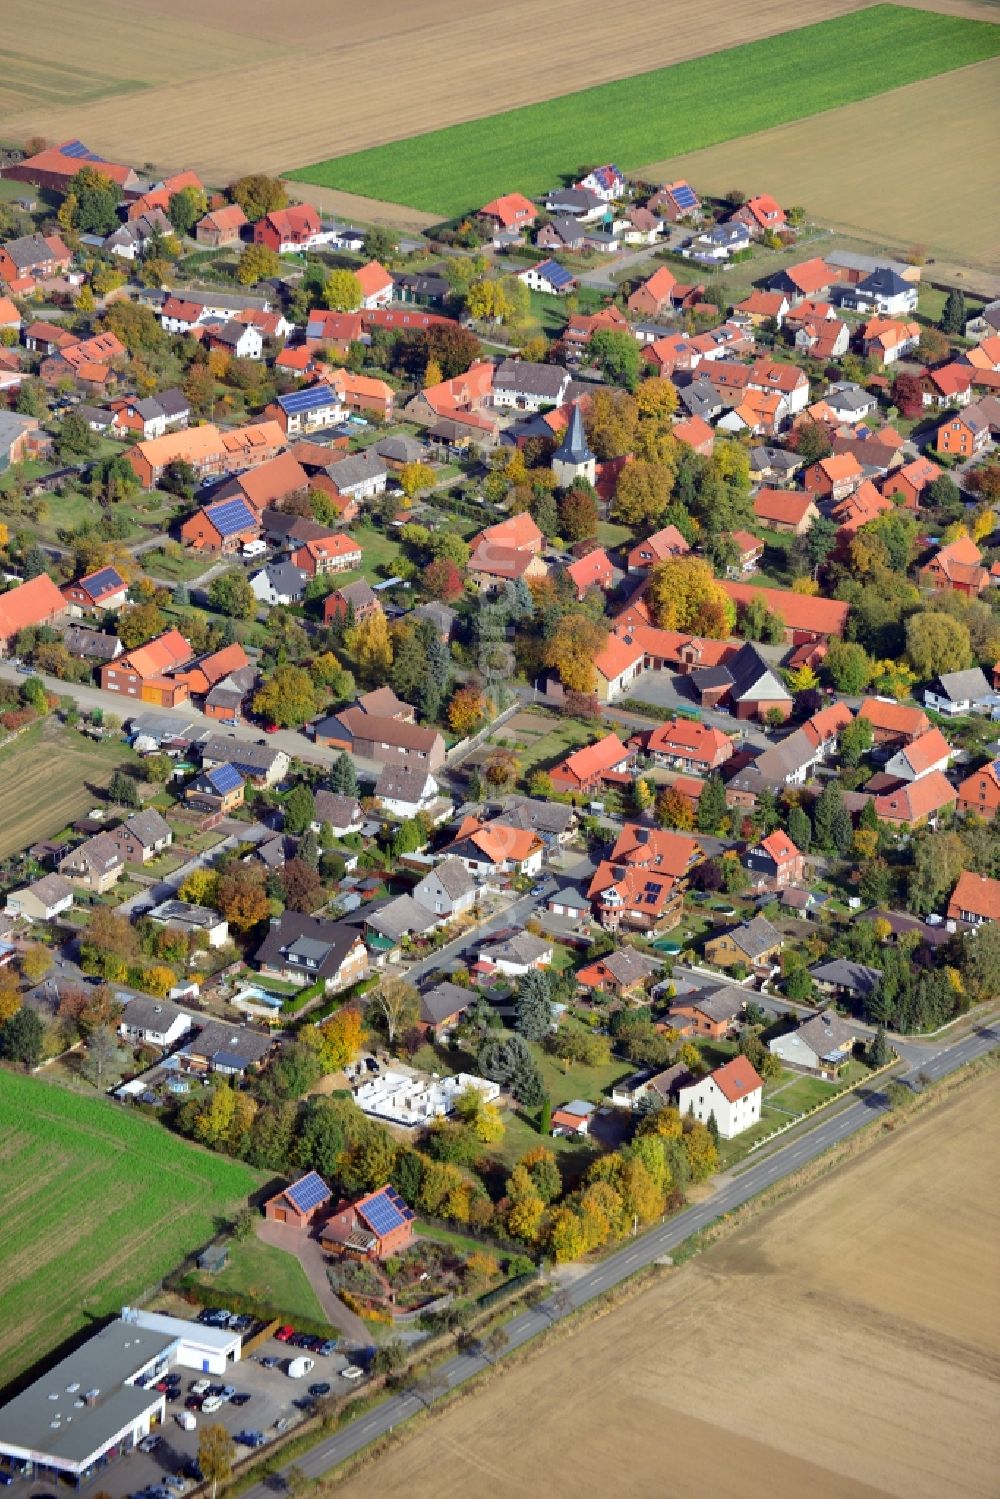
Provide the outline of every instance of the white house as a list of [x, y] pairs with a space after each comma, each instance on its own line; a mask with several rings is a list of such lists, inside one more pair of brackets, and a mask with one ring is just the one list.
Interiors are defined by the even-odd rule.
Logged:
[[126, 1040], [166, 1048], [171, 1047], [192, 1028], [193, 1022], [191, 1015], [168, 1001], [142, 995], [135, 995], [128, 998], [119, 1025], [119, 1033]]
[[839, 422], [855, 424], [864, 419], [877, 409], [877, 398], [853, 382], [839, 382], [830, 386], [823, 396], [823, 401], [831, 410]]
[[841, 305], [863, 312], [872, 310], [891, 317], [915, 311], [918, 303], [919, 287], [913, 282], [905, 279], [889, 266], [881, 266], [856, 285], [842, 289], [839, 294]]
[[156, 924], [188, 934], [203, 933], [210, 948], [223, 947], [229, 940], [228, 921], [213, 909], [178, 899], [168, 898], [149, 911], [149, 919]]
[[679, 251], [683, 257], [703, 263], [724, 262], [733, 255], [750, 247], [751, 237], [749, 229], [741, 223], [730, 222], [717, 225], [705, 233], [695, 237]]
[[820, 1075], [836, 1075], [838, 1068], [850, 1059], [857, 1034], [857, 1026], [830, 1009], [808, 1019], [796, 1029], [776, 1038], [769, 1043], [769, 1051], [787, 1065]]
[[23, 889], [11, 891], [7, 896], [4, 909], [6, 914], [18, 917], [29, 922], [50, 920], [73, 905], [75, 889], [69, 880], [58, 874], [48, 874]]
[[208, 343], [211, 347], [220, 349], [232, 356], [252, 360], [260, 360], [263, 352], [263, 339], [260, 330], [251, 323], [245, 323], [233, 320], [229, 320], [219, 323], [212, 321], [202, 321], [207, 330]]
[[497, 940], [487, 943], [478, 951], [478, 961], [489, 971], [495, 971], [509, 977], [520, 977], [532, 969], [543, 969], [550, 966], [553, 953], [552, 944], [524, 931], [517, 931], [511, 935], [502, 935]]
[[345, 414], [345, 408], [340, 396], [332, 387], [325, 383], [318, 383], [277, 397], [275, 404], [281, 414], [279, 419], [289, 437], [305, 432], [333, 425], [341, 420]]
[[933, 771], [947, 772], [952, 752], [951, 747], [939, 729], [935, 727], [927, 730], [911, 743], [900, 748], [886, 763], [885, 769], [888, 774], [908, 782], [915, 781]]
[[250, 580], [251, 589], [260, 602], [272, 605], [286, 605], [299, 602], [304, 594], [306, 575], [288, 561], [271, 564], [253, 576]]
[[720, 1137], [729, 1139], [750, 1128], [760, 1120], [763, 1082], [747, 1058], [739, 1055], [717, 1070], [694, 1083], [679, 1089], [678, 1104], [681, 1116], [692, 1113], [694, 1118], [706, 1125], [713, 1113]]
[[973, 713], [989, 714], [1000, 701], [1000, 694], [994, 691], [981, 668], [976, 667], [966, 670], [941, 674], [924, 692], [924, 702], [926, 706], [944, 715], [963, 716]]
[[447, 919], [463, 913], [475, 905], [478, 895], [478, 887], [474, 878], [458, 859], [449, 858], [444, 860], [433, 869], [414, 887], [413, 897], [437, 915]]
[[395, 764], [385, 764], [380, 772], [374, 791], [374, 796], [384, 811], [401, 818], [411, 818], [430, 807], [439, 794], [438, 783], [430, 772], [423, 769], [411, 769]]
[[525, 283], [531, 290], [551, 295], [563, 295], [574, 289], [577, 284], [576, 278], [563, 266], [553, 259], [547, 259], [518, 273], [518, 279]]
[[574, 186], [594, 194], [604, 202], [608, 203], [627, 196], [629, 192], [628, 180], [620, 169], [613, 162], [593, 169]]

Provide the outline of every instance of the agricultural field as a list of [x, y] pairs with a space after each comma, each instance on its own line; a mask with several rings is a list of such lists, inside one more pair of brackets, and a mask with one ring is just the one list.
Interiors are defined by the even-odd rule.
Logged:
[[619, 1487], [626, 1472], [628, 1494], [700, 1499], [707, 1494], [745, 1499], [981, 1499], [994, 1492], [1000, 1440], [995, 1419], [997, 1362], [1000, 1357], [1000, 1280], [991, 1272], [1000, 1224], [1000, 1141], [993, 1126], [1000, 1100], [1000, 1075], [993, 1072], [658, 1282], [623, 1306], [579, 1328], [429, 1421], [392, 1451], [336, 1487], [337, 1498], [450, 1499], [488, 1490], [496, 1499], [516, 1499], [534, 1491], [558, 1452], [561, 1488], [590, 1495]]
[[82, 1097], [45, 1082], [5, 1072], [0, 1080], [0, 1188], [5, 1208], [0, 1230], [0, 1365], [5, 1379], [16, 1375], [92, 1320], [119, 1309], [132, 1295], [150, 1286], [213, 1236], [217, 1223], [243, 1204], [262, 1178], [245, 1166], [214, 1155], [167, 1133], [162, 1127], [103, 1099]]
[[[826, 111], [1000, 54], [1000, 27], [898, 6], [880, 5], [647, 73], [307, 167], [291, 174], [301, 180], [398, 201], [449, 218], [473, 209], [508, 187], [510, 155], [518, 160], [517, 183], [522, 191], [537, 196], [584, 162], [610, 159], [630, 171], [659, 156], [656, 144], [669, 139], [680, 152], [694, 150]], [[708, 100], [726, 101], [726, 108], [705, 108]]]
[[[705, 191], [721, 193], [738, 186], [750, 188], [760, 180], [760, 161], [767, 161], [767, 186], [782, 202], [806, 204], [811, 214], [840, 229], [863, 234], [896, 251], [922, 245], [931, 256], [1000, 272], [1000, 197], [983, 191], [981, 162], [1000, 156], [1000, 120], [995, 103], [1000, 94], [1000, 61], [993, 59], [895, 90], [891, 93], [831, 110], [822, 120], [802, 120], [706, 149], [649, 163], [643, 170], [655, 181], [687, 177]], [[920, 182], [947, 182], [946, 199], [914, 188]], [[825, 142], [836, 142], [836, 149], [826, 150]]]
[[31, 727], [0, 751], [0, 858], [58, 832], [99, 802], [116, 766], [134, 759], [130, 750], [120, 742], [96, 742], [49, 719]]
[[[455, 7], [454, 0], [431, 0], [417, 8], [405, 0], [380, 0], [359, 9], [310, 0], [278, 10], [267, 0], [134, 0], [126, 27], [113, 0], [51, 0], [44, 29], [36, 26], [32, 0], [10, 0], [3, 10], [9, 49], [17, 51], [19, 77], [34, 67], [48, 75], [44, 92], [16, 86], [0, 96], [0, 128], [10, 140], [40, 133], [52, 141], [79, 137], [105, 155], [172, 169], [191, 166], [220, 183], [243, 171], [278, 172], [561, 94], [580, 86], [610, 81], [860, 8], [856, 0], [769, 0], [768, 6], [733, 0], [707, 29], [700, 0], [623, 0], [615, 7], [591, 8], [583, 28], [577, 0], [497, 0], [490, 6]], [[398, 206], [381, 207], [319, 193], [320, 206], [360, 218], [398, 215]], [[970, 12], [969, 0], [934, 0], [937, 9]], [[673, 144], [660, 137], [645, 158], [661, 157]], [[504, 189], [517, 162], [512, 154], [505, 162]], [[367, 182], [360, 190], [368, 200], [378, 195]], [[142, 97], [122, 99], [122, 84]], [[107, 97], [92, 97], [106, 78]]]

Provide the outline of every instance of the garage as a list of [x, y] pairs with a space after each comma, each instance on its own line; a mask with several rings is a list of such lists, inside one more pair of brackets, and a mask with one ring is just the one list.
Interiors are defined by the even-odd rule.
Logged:
[[229, 1366], [240, 1360], [242, 1339], [239, 1333], [140, 1309], [123, 1309], [122, 1318], [136, 1326], [175, 1338], [176, 1344], [171, 1355], [171, 1363], [212, 1375], [224, 1374]]

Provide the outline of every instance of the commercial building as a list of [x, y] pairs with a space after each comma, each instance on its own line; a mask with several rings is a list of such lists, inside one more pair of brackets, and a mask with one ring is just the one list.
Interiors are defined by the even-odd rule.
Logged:
[[67, 1480], [79, 1488], [117, 1457], [127, 1454], [165, 1418], [165, 1395], [152, 1387], [175, 1364], [209, 1373], [221, 1373], [240, 1356], [240, 1335], [163, 1315], [125, 1308], [120, 1316], [0, 1409], [0, 1457], [30, 1465], [33, 1479]]

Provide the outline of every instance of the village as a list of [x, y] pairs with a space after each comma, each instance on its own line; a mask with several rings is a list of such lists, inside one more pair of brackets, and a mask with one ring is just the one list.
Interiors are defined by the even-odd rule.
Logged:
[[212, 1478], [203, 1437], [212, 1416], [245, 1457], [410, 1368], [436, 1337], [472, 1335], [496, 1309], [570, 1276], [831, 1117], [874, 1078], [888, 1087], [1000, 994], [1000, 301], [939, 284], [919, 256], [847, 245], [758, 184], [712, 199], [687, 182], [640, 183], [609, 164], [573, 171], [540, 200], [512, 191], [465, 217], [413, 235], [334, 222], [262, 174], [216, 189], [187, 169], [158, 179], [71, 141], [6, 153], [0, 164], [0, 1048], [4, 1080], [25, 1073], [257, 1172], [237, 1215], [156, 1275], [156, 1292], [74, 1347], [0, 1409], [0, 1483], [66, 1482], [112, 1499], [168, 1499]]

